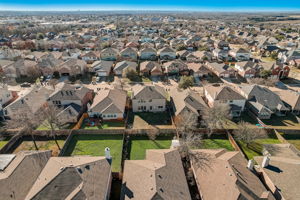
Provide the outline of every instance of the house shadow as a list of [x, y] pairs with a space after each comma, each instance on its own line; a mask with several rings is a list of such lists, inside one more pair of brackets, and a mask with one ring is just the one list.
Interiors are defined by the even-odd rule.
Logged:
[[120, 199], [120, 200], [124, 200], [126, 196], [127, 197], [130, 199], [134, 198], [134, 193], [127, 187], [126, 182], [122, 184]]
[[277, 173], [282, 173], [283, 171], [279, 168], [275, 166], [271, 165], [266, 166], [268, 167], [264, 167], [267, 169]]

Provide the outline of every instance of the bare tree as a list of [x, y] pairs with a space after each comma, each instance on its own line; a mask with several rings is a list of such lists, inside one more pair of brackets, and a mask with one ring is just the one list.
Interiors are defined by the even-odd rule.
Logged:
[[154, 141], [157, 137], [159, 134], [159, 129], [155, 127], [154, 127], [148, 131], [147, 135], [150, 140]]
[[25, 109], [19, 109], [17, 113], [11, 116], [10, 115], [11, 119], [7, 121], [5, 125], [6, 129], [18, 129], [22, 132], [25, 133], [30, 134], [36, 150], [38, 150], [38, 147], [35, 140], [34, 133], [33, 133], [36, 127], [40, 125], [41, 121], [40, 118], [41, 120], [40, 116], [36, 115]]
[[243, 121], [242, 121], [238, 124], [238, 128], [237, 129], [233, 131], [234, 135], [235, 138], [240, 141], [245, 143], [248, 148], [250, 144], [257, 139], [264, 138], [268, 137], [267, 136], [265, 129], [257, 128], [251, 128], [251, 124]]
[[48, 105], [48, 106], [43, 108], [40, 113], [44, 121], [43, 120], [42, 125], [50, 129], [51, 133], [50, 134], [53, 138], [59, 150], [61, 150], [61, 149], [57, 141], [56, 132], [56, 130], [62, 128], [66, 123], [58, 117], [58, 113], [59, 113], [63, 110], [53, 105]]
[[196, 130], [198, 123], [198, 116], [195, 114], [191, 112], [184, 112], [179, 118], [177, 125], [177, 129], [180, 134], [188, 133], [190, 132], [194, 132]]
[[228, 121], [229, 120], [231, 119], [230, 110], [230, 106], [227, 104], [218, 104], [213, 107], [208, 109], [204, 112], [203, 119], [205, 124], [206, 124], [208, 131], [208, 136], [212, 136], [210, 135], [212, 134], [214, 129], [224, 129], [224, 128]]

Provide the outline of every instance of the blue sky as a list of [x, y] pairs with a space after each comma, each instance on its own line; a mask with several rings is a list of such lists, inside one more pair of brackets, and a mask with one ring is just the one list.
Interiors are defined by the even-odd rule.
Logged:
[[80, 10], [110, 10], [114, 9], [119, 10], [131, 10], [129, 9], [138, 10], [184, 10], [217, 11], [300, 11], [300, 0], [248, 0], [244, 1], [240, 0], [151, 0], [147, 1], [143, 0], [0, 0], [0, 10]]

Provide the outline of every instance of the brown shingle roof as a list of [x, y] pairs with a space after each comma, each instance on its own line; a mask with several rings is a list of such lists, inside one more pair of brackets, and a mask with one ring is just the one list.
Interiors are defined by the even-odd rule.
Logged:
[[125, 161], [122, 192], [122, 196], [125, 199], [129, 199], [148, 200], [153, 199], [176, 200], [189, 200], [191, 199], [184, 171], [179, 153], [177, 150], [147, 150], [145, 160], [129, 160]]
[[0, 172], [0, 198], [4, 200], [13, 199], [25, 199], [26, 195], [38, 177], [43, 168], [46, 164], [51, 155], [51, 151], [38, 151], [40, 152], [32, 151], [23, 151], [19, 152], [6, 168], [5, 170]]
[[[241, 197], [245, 197], [241, 199], [253, 200], [262, 199], [262, 196], [268, 193], [266, 189], [257, 176], [246, 167], [247, 163], [246, 161], [239, 152], [228, 152], [223, 149], [205, 149], [201, 150], [194, 150], [195, 153], [203, 154], [207, 160], [206, 165], [201, 164], [200, 168], [194, 160], [192, 163], [196, 180], [203, 200], [221, 200], [219, 199], [233, 200], [240, 199]], [[267, 199], [273, 200], [274, 198], [270, 192]]]
[[55, 200], [68, 199], [87, 199], [91, 200], [102, 199], [106, 199], [111, 179], [111, 167], [108, 162], [104, 157], [80, 156], [73, 157], [51, 157], [35, 183], [26, 197], [25, 200], [34, 199], [51, 199]]
[[245, 99], [245, 98], [229, 86], [222, 84], [211, 84], [213, 85], [209, 85], [205, 86], [205, 90], [209, 93], [212, 98], [214, 98], [214, 100], [240, 100]]

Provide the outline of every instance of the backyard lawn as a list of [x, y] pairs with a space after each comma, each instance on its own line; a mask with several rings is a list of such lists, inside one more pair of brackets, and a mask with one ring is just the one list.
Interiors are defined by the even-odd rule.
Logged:
[[161, 136], [157, 137], [155, 141], [149, 140], [150, 139], [146, 136], [134, 136], [132, 137], [131, 138], [130, 157], [131, 160], [140, 160], [145, 159], [146, 150], [149, 149], [169, 149], [171, 145], [171, 141], [173, 138], [173, 136]]
[[283, 134], [282, 136], [290, 143], [294, 145], [299, 151], [300, 149], [300, 135], [298, 134], [292, 134], [294, 135], [290, 134]]
[[300, 125], [296, 117], [293, 115], [289, 113], [287, 115], [282, 117], [276, 116], [272, 116], [271, 119], [266, 120], [262, 120], [264, 123], [270, 127], [276, 128], [280, 128], [280, 127], [285, 129], [286, 128], [295, 128], [299, 129], [300, 127]]
[[123, 136], [121, 135], [75, 135], [70, 142], [70, 143], [64, 155], [65, 156], [83, 155], [100, 156], [104, 156], [105, 154], [105, 148], [108, 147], [110, 148], [112, 159], [112, 170], [115, 172], [119, 172], [121, 168], [121, 163], [123, 144]]
[[5, 141], [0, 141], [0, 149], [8, 143], [8, 140], [3, 140]]
[[234, 149], [228, 139], [204, 139], [202, 144], [202, 148], [205, 149], [218, 149], [223, 148], [228, 150], [229, 151], [234, 151]]
[[[214, 134], [216, 135], [213, 135], [209, 138], [204, 138], [202, 139], [200, 147], [196, 147], [198, 148], [203, 149], [218, 149], [223, 148], [228, 150], [229, 151], [234, 151], [234, 149], [231, 144], [226, 135], [220, 135]], [[191, 148], [193, 148], [192, 146]]]
[[80, 128], [85, 129], [124, 129], [125, 127], [125, 123], [122, 121], [110, 121], [106, 122], [103, 122], [103, 123], [96, 126], [88, 126], [87, 123], [83, 123], [82, 127]]
[[[51, 129], [48, 125], [42, 124], [35, 129], [37, 130], [41, 130], [39, 131], [46, 130], [51, 130]], [[61, 129], [71, 129], [76, 125], [74, 124], [66, 124], [65, 126], [61, 127]], [[57, 127], [54, 129], [58, 130], [59, 128]]]
[[237, 141], [238, 144], [243, 151], [245, 153], [249, 160], [252, 159], [253, 159], [254, 156], [262, 156], [263, 144], [277, 144], [281, 142], [276, 138], [277, 137], [272, 135], [268, 137], [270, 138], [260, 139], [258, 139], [253, 142], [247, 147], [246, 144], [240, 141]]
[[172, 122], [172, 120], [168, 112], [154, 113], [147, 112], [137, 113], [133, 113], [131, 112], [129, 113], [128, 124], [131, 124], [133, 128], [138, 129], [149, 128], [149, 126], [154, 126], [161, 127], [159, 126], [169, 127], [173, 127]]
[[[48, 140], [46, 141], [36, 141], [37, 147], [38, 145], [38, 150], [52, 150], [52, 156], [58, 156], [59, 152], [59, 150], [54, 140]], [[36, 150], [33, 142], [31, 141], [23, 141], [14, 151], [14, 153], [16, 153], [20, 151]], [[66, 141], [62, 140], [57, 140], [58, 144], [59, 144], [60, 148], [63, 148], [64, 142]]]

